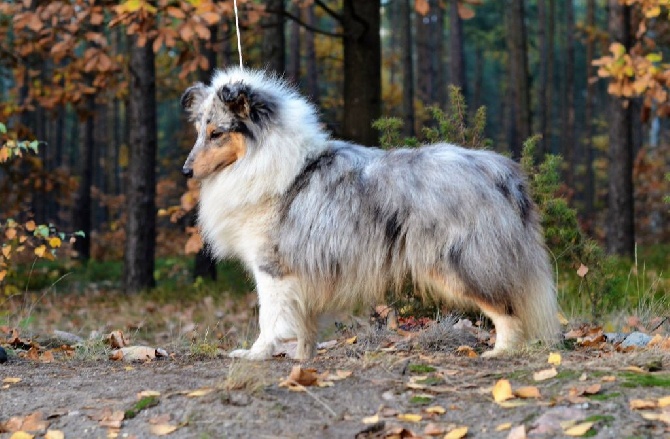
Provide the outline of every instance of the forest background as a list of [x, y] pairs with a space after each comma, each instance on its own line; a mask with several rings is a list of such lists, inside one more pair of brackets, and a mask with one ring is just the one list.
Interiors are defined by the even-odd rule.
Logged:
[[[524, 139], [540, 133], [536, 160], [553, 153], [564, 157], [557, 195], [565, 198], [576, 211], [582, 231], [618, 258], [624, 279], [638, 270], [638, 253], [650, 264], [644, 276], [656, 298], [668, 291], [670, 212], [663, 199], [669, 194], [670, 151], [668, 86], [670, 82], [668, 0], [301, 0], [239, 1], [241, 43], [245, 66], [267, 68], [283, 74], [319, 107], [324, 122], [335, 136], [369, 145], [378, 144], [380, 134], [371, 124], [382, 116], [402, 119], [404, 136], [424, 140], [425, 128], [435, 127], [430, 106], [473, 117], [478, 107], [485, 106], [487, 147], [520, 159]], [[208, 82], [213, 69], [239, 64], [232, 0], [84, 1], [23, 0], [0, 4], [0, 177], [2, 245], [0, 284], [5, 298], [52, 285], [74, 271], [86, 282], [105, 280], [126, 293], [136, 293], [162, 283], [188, 285], [218, 274], [193, 226], [198, 184], [183, 180], [179, 170], [195, 138], [179, 106], [179, 95], [195, 81]], [[582, 294], [585, 261], [573, 258], [567, 266], [575, 294]], [[469, 108], [452, 108], [447, 86], [459, 86]], [[238, 267], [217, 268], [227, 288], [240, 273]]]

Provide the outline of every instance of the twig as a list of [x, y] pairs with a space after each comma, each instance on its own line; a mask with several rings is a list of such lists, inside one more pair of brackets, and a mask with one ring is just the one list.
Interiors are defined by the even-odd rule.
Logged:
[[304, 391], [316, 401], [322, 405], [333, 417], [337, 417], [337, 413], [321, 399], [318, 396], [296, 381], [292, 379], [287, 382]]

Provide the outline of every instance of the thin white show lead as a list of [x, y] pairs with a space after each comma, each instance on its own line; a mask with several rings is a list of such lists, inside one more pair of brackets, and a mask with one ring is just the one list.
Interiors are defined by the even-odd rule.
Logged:
[[234, 4], [235, 21], [237, 38], [237, 45], [239, 57], [240, 67], [242, 70], [243, 68], [242, 51], [241, 47], [241, 43], [240, 32], [238, 14], [237, 1], [233, 0]]

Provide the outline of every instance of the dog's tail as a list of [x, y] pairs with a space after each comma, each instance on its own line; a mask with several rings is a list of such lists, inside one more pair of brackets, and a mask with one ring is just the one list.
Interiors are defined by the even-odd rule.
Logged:
[[[518, 292], [515, 309], [517, 315], [522, 322], [525, 338], [530, 341], [539, 340], [548, 347], [555, 344], [559, 341], [560, 332], [559, 311], [558, 307], [556, 285], [554, 281], [550, 263], [545, 249], [543, 247], [540, 252], [536, 253], [537, 258], [533, 261], [524, 276], [526, 280], [522, 286], [522, 291]], [[538, 243], [542, 248], [544, 244]]]

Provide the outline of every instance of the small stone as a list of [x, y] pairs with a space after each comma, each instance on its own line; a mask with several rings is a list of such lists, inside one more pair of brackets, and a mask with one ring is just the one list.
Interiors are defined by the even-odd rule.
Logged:
[[4, 363], [8, 361], [8, 356], [6, 351], [4, 348], [0, 347], [0, 363]]
[[651, 341], [652, 337], [648, 335], [641, 332], [633, 332], [627, 336], [620, 346], [625, 347], [643, 347], [647, 345]]

